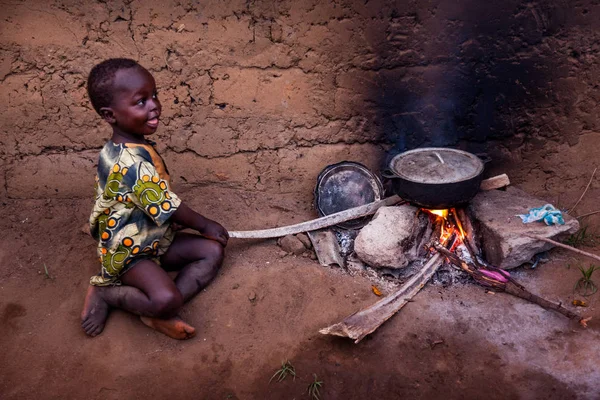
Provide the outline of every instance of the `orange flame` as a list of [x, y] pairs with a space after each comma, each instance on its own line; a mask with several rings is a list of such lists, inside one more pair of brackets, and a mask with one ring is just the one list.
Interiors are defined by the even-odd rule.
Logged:
[[[452, 220], [456, 221], [456, 225], [452, 222], [448, 218], [450, 214], [456, 215], [455, 209], [423, 209], [423, 211], [442, 219], [441, 229], [439, 241], [443, 244], [447, 242], [455, 232], [459, 234], [461, 241], [465, 238], [466, 234], [458, 218], [453, 218]], [[458, 243], [458, 240], [455, 244], [455, 247]]]
[[437, 215], [438, 216], [446, 220], [449, 214], [449, 210], [447, 209], [442, 209], [438, 210], [432, 209], [427, 209], [426, 211], [431, 214]]
[[461, 239], [463, 241], [466, 236], [466, 234], [458, 217], [457, 218], [455, 213], [455, 219]]

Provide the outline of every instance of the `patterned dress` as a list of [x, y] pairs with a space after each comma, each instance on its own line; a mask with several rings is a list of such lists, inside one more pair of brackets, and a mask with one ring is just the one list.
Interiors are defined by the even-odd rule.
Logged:
[[153, 147], [154, 143], [144, 144], [125, 143], [120, 145], [109, 140], [100, 153], [96, 181], [96, 199], [90, 219], [90, 226], [93, 237], [98, 241], [98, 253], [102, 267], [100, 273], [90, 279], [90, 283], [97, 286], [118, 285], [120, 276], [142, 259], [152, 259], [158, 262], [158, 257], [166, 251], [174, 236], [169, 219], [182, 201], [170, 190], [168, 172], [162, 159]]

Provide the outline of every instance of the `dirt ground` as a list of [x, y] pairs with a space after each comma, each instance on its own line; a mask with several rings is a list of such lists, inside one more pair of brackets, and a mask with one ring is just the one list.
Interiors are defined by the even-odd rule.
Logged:
[[[464, 399], [600, 399], [599, 294], [586, 299], [590, 305], [581, 312], [594, 318], [585, 330], [559, 315], [502, 294], [487, 294], [483, 288], [470, 284], [447, 287], [428, 285], [414, 300], [358, 346], [348, 340], [320, 335], [318, 330], [377, 300], [366, 277], [353, 277], [336, 268], [323, 268], [307, 257], [282, 256], [274, 240], [252, 242], [232, 239], [221, 275], [184, 309], [183, 317], [198, 328], [197, 338], [177, 342], [147, 328], [134, 316], [114, 310], [102, 335], [93, 339], [86, 337], [78, 322], [88, 278], [97, 271], [93, 240], [80, 230], [89, 213], [89, 200], [25, 200], [4, 202], [0, 222], [0, 336], [0, 399], [128, 398], [241, 399], [309, 399], [307, 388], [315, 373], [322, 382], [322, 399], [410, 398], [415, 399], [459, 398]], [[230, 229], [264, 228], [297, 222], [313, 217], [311, 207], [291, 197], [249, 197], [244, 191], [197, 189], [182, 193], [183, 198]], [[579, 273], [574, 266], [588, 261], [560, 250], [550, 252], [551, 261], [534, 270], [522, 269], [515, 273], [518, 280], [543, 297], [568, 304], [574, 299], [572, 289]], [[283, 360], [289, 360], [296, 368], [297, 378], [268, 383]]]

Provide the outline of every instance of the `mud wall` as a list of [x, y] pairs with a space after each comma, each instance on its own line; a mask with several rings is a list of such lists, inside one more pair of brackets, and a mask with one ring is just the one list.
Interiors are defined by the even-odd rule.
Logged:
[[595, 161], [600, 124], [596, 106], [600, 99], [598, 58], [600, 9], [596, 1], [549, 0], [537, 2], [460, 0], [456, 1], [316, 0], [272, 1], [261, 0], [161, 1], [13, 1], [2, 4], [0, 30], [0, 194], [1, 198], [91, 197], [95, 159], [111, 131], [93, 111], [85, 95], [85, 80], [92, 65], [108, 57], [134, 57], [155, 75], [163, 105], [162, 125], [155, 138], [178, 187], [216, 185], [253, 191], [297, 193], [309, 200], [317, 173], [327, 164], [347, 159], [358, 160], [377, 170], [389, 153], [424, 145], [458, 146], [473, 151], [488, 151], [494, 159], [491, 169], [509, 171], [513, 180], [537, 191], [560, 193], [580, 186], [579, 178]]

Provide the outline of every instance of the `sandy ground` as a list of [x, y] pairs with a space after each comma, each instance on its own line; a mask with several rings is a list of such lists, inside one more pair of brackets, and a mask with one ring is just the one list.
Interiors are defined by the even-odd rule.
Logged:
[[[318, 330], [377, 300], [366, 277], [353, 277], [341, 270], [322, 267], [306, 257], [281, 256], [275, 241], [231, 241], [224, 266], [216, 281], [184, 308], [183, 317], [198, 328], [198, 337], [184, 342], [172, 340], [145, 327], [135, 316], [114, 310], [102, 335], [91, 340], [79, 328], [79, 316], [89, 276], [97, 271], [93, 240], [80, 231], [89, 214], [90, 200], [8, 201], [2, 204], [0, 255], [0, 399], [54, 399], [77, 398], [102, 399], [149, 398], [212, 399], [309, 399], [307, 388], [315, 373], [322, 382], [322, 399], [448, 399], [600, 399], [600, 345], [600, 294], [588, 298], [589, 307], [580, 311], [595, 318], [585, 330], [561, 316], [503, 294], [487, 294], [483, 288], [470, 284], [447, 287], [429, 285], [404, 309], [357, 346], [345, 339], [322, 336]], [[310, 205], [298, 203], [294, 198], [278, 198], [233, 191], [200, 189], [181, 193], [189, 203], [232, 230], [271, 227], [312, 218]], [[589, 262], [559, 249], [550, 253], [551, 261], [533, 270], [521, 269], [515, 276], [537, 294], [569, 305], [573, 298], [572, 288], [579, 274], [574, 265]], [[296, 368], [297, 378], [268, 383], [283, 360], [289, 360]]]

